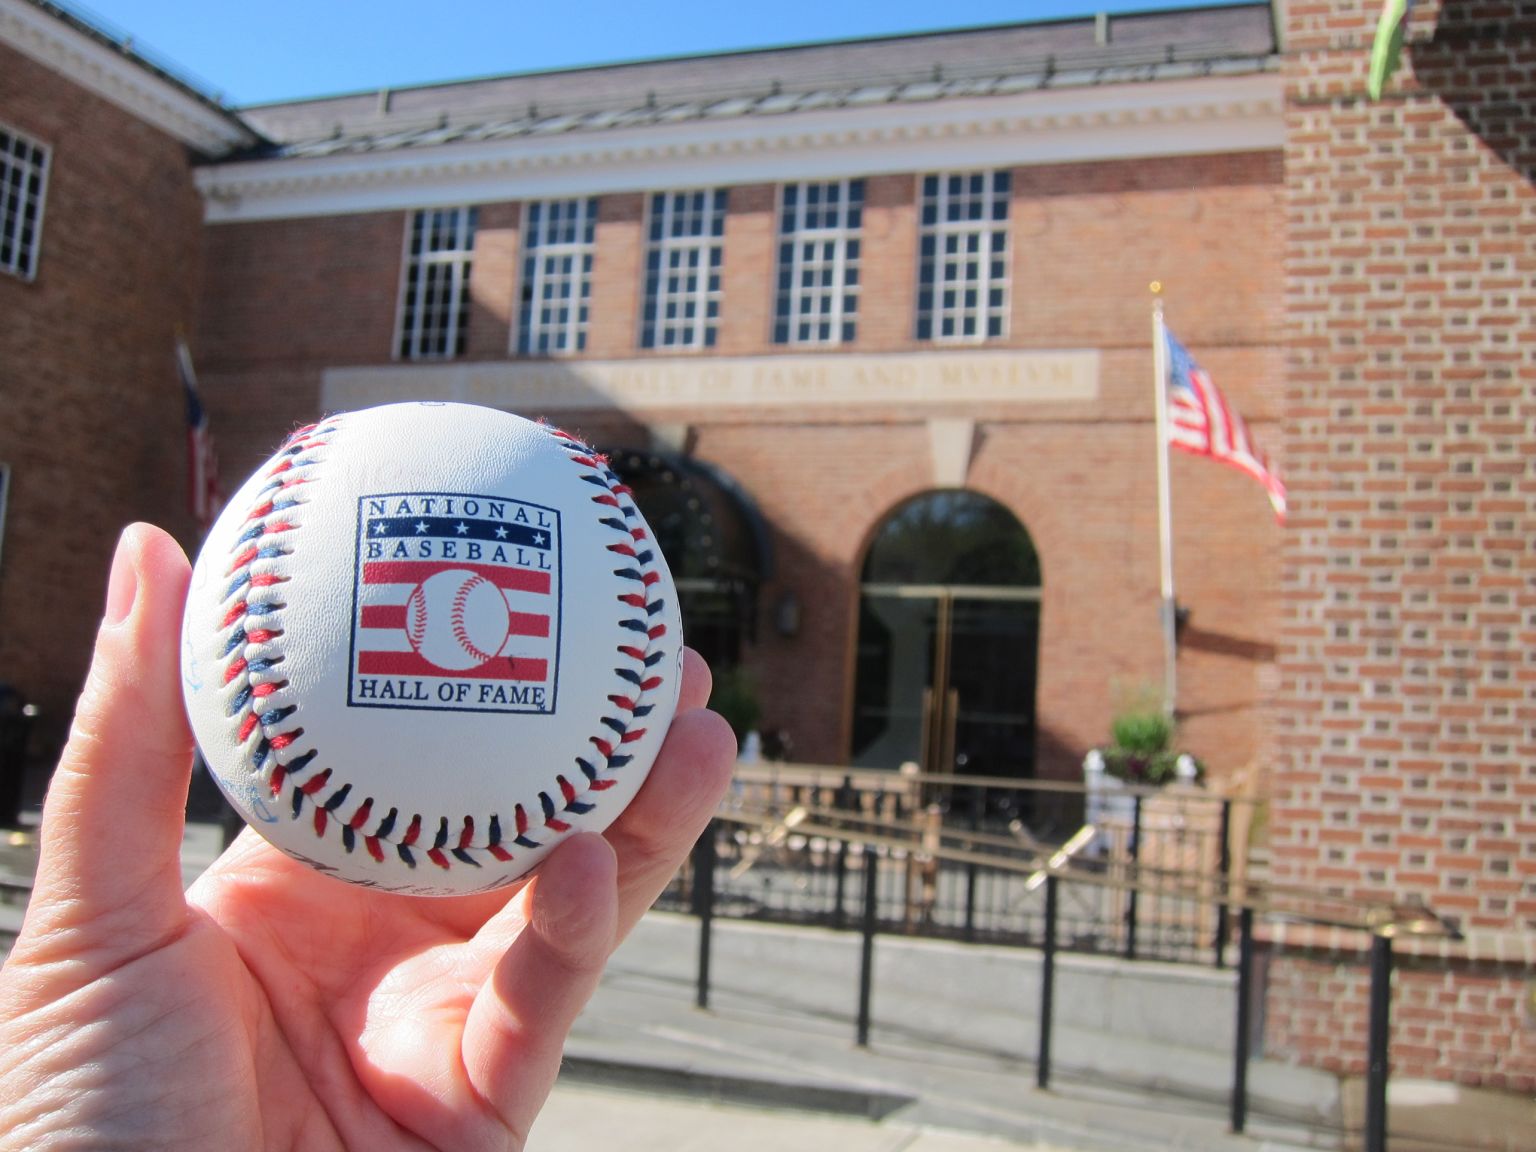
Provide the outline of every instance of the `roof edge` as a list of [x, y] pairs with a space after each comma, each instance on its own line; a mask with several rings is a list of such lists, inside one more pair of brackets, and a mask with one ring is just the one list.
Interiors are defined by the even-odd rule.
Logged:
[[383, 94], [398, 95], [442, 89], [453, 89], [500, 81], [563, 76], [690, 61], [717, 61], [846, 45], [875, 45], [914, 41], [940, 36], [993, 33], [1006, 30], [1045, 28], [1075, 24], [1091, 25], [1103, 15], [1110, 21], [1147, 19], [1187, 13], [1271, 8], [1271, 0], [1233, 0], [1227, 3], [1180, 5], [1123, 12], [1107, 11], [1097, 14], [938, 27], [912, 31], [826, 39], [790, 41], [782, 43], [649, 56], [449, 78], [398, 85], [376, 86], [240, 105], [242, 111], [260, 112], [302, 105], [315, 105]]
[[1284, 139], [1283, 88], [1277, 61], [1243, 74], [1020, 91], [1009, 94], [828, 108], [786, 114], [688, 119], [596, 130], [474, 138], [392, 150], [233, 160], [201, 167], [196, 177], [210, 223], [229, 223], [608, 193], [925, 171], [1033, 165], [1281, 149]]
[[170, 65], [152, 60], [96, 21], [53, 0], [0, 0], [0, 41], [211, 158], [259, 145], [263, 138], [239, 116]]

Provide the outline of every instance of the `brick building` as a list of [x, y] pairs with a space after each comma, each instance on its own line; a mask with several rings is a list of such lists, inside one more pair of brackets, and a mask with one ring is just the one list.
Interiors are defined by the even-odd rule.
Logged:
[[8, 468], [0, 545], [0, 678], [36, 703], [40, 711], [35, 743], [44, 754], [61, 744], [84, 675], [117, 532], [132, 519], [155, 520], [191, 539], [185, 499], [184, 403], [173, 365], [176, 329], [194, 330], [204, 251], [203, 203], [192, 181], [192, 162], [250, 147], [256, 136], [237, 119], [171, 73], [123, 50], [115, 39], [47, 4], [0, 0], [0, 464]]
[[[402, 396], [474, 399], [549, 418], [620, 454], [661, 488], [679, 478], [718, 502], [710, 523], [677, 523], [688, 632], [720, 664], [741, 663], [757, 683], [766, 730], [783, 732], [799, 760], [893, 767], [908, 759], [1003, 775], [1069, 776], [1107, 729], [1117, 683], [1131, 689], [1161, 677], [1149, 281], [1169, 283], [1171, 321], [1259, 429], [1277, 439], [1282, 370], [1282, 116], [1267, 7], [1029, 26], [584, 69], [245, 109], [274, 149], [203, 168], [210, 276], [199, 328], [200, 361], [221, 443], [239, 472], [298, 418]], [[1181, 460], [1174, 467], [1180, 600], [1191, 609], [1182, 698], [1188, 742], [1220, 771], [1247, 764], [1258, 751], [1261, 681], [1272, 660], [1280, 534], [1257, 491], [1239, 475]], [[901, 551], [954, 516], [1020, 555], [1011, 571], [956, 574], [964, 559]]]
[[[1295, 512], [1284, 534], [1271, 838], [1278, 880], [1372, 897], [1412, 895], [1461, 923], [1465, 944], [1412, 948], [1398, 970], [1394, 1069], [1530, 1091], [1536, 1086], [1536, 1004], [1530, 1000], [1536, 951], [1536, 511], [1536, 329], [1536, 5], [1440, 2], [1415, 4], [1401, 82], [1375, 105], [1363, 96], [1374, 4], [1277, 4], [1285, 35], [1285, 307], [1288, 345], [1283, 441]], [[1292, 932], [1272, 965], [1266, 1043], [1323, 1067], [1358, 1068], [1364, 1033], [1362, 941]]]
[[[1531, 14], [1526, 6], [1416, 7], [1407, 69], [1380, 105], [1361, 94], [1376, 3], [1292, 1], [788, 48], [497, 78], [246, 108], [237, 120], [183, 90], [215, 122], [262, 137], [189, 140], [143, 125], [106, 134], [151, 137], [165, 210], [143, 225], [174, 233], [155, 253], [181, 253], [109, 332], [144, 340], [137, 376], [89, 376], [68, 358], [100, 353], [92, 341], [50, 342], [0, 328], [81, 391], [65, 413], [34, 389], [0, 452], [15, 486], [0, 575], [0, 674], [66, 696], [90, 635], [27, 630], [98, 595], [112, 528], [131, 515], [180, 517], [179, 421], [169, 334], [187, 322], [230, 488], [291, 428], [326, 411], [407, 397], [467, 399], [550, 418], [603, 446], [635, 481], [679, 578], [690, 637], [720, 666], [747, 669], [768, 731], [782, 732], [799, 760], [1067, 778], [1105, 733], [1120, 696], [1161, 677], [1150, 280], [1162, 280], [1168, 320], [1289, 473], [1294, 513], [1282, 531], [1246, 476], [1181, 456], [1172, 460], [1175, 586], [1188, 615], [1179, 655], [1181, 738], [1221, 780], [1253, 764], [1274, 800], [1269, 828], [1278, 879], [1352, 896], [1421, 897], [1469, 930], [1465, 945], [1403, 961], [1393, 1051], [1397, 1072], [1528, 1090], [1536, 1080], [1531, 1008], [1521, 1000], [1536, 940], [1536, 785], [1531, 774], [1531, 540], [1532, 274]], [[1359, 1071], [1364, 1042], [1359, 940], [1289, 933], [1271, 937], [1265, 1050], [1343, 1072]], [[34, 506], [30, 537], [16, 519], [49, 421], [96, 419], [92, 437], [122, 434], [98, 398], [144, 406], [135, 462], [155, 483], [126, 497], [123, 473], [72, 468], [48, 490], [105, 497], [64, 567], [39, 537], [50, 506]], [[0, 79], [0, 122], [45, 145], [70, 137], [59, 108], [87, 102], [110, 127], [120, 113], [0, 24], [0, 62], [38, 73], [25, 87]], [[0, 284], [32, 309], [61, 228], [51, 186], [39, 281]], [[89, 35], [36, 0], [0, 0], [2, 12]], [[100, 268], [72, 289], [124, 302]], [[139, 227], [103, 241], [142, 259]]]

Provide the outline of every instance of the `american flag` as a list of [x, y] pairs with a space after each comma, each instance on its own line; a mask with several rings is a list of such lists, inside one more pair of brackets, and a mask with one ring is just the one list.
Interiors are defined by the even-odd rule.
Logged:
[[222, 507], [223, 500], [219, 484], [218, 467], [212, 436], [206, 412], [200, 402], [190, 351], [184, 339], [177, 337], [177, 362], [186, 404], [188, 464], [188, 505], [190, 513], [204, 531], [208, 529]]
[[1278, 472], [1258, 446], [1241, 415], [1231, 408], [1207, 372], [1201, 368], [1182, 344], [1165, 328], [1168, 357], [1168, 434], [1170, 443], [1183, 451], [1215, 459], [1247, 473], [1264, 486], [1279, 522], [1283, 523], [1286, 511], [1286, 489]]

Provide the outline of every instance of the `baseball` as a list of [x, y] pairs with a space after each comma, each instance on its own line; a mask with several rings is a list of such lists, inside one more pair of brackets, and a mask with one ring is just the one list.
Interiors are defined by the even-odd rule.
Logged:
[[342, 880], [399, 893], [451, 895], [491, 890], [521, 877], [573, 831], [607, 828], [640, 788], [676, 710], [682, 646], [677, 600], [669, 571], [626, 487], [591, 448], [552, 428], [470, 404], [391, 404], [334, 416], [299, 431], [231, 497], [197, 556], [183, 622], [182, 671], [186, 707], [200, 749], [220, 788], [249, 824], [284, 852]]

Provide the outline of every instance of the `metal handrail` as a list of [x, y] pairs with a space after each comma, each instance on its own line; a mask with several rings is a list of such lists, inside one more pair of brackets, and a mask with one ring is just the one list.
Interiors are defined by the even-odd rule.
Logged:
[[[887, 794], [919, 787], [951, 787], [959, 789], [989, 789], [1001, 792], [1032, 792], [1085, 795], [1095, 794], [1094, 788], [1082, 782], [1065, 780], [1008, 778], [992, 776], [896, 771], [884, 768], [854, 768], [843, 766], [769, 761], [752, 764], [737, 763], [733, 778], [736, 783], [837, 789], [845, 780], [883, 784]], [[1266, 802], [1267, 797], [1230, 795], [1199, 789], [1179, 791], [1178, 796], [1197, 803], [1218, 804], [1224, 802], [1255, 804]], [[1133, 784], [1122, 782], [1113, 794], [1131, 797], [1169, 795], [1168, 786]]]
[[[1063, 882], [1129, 893], [1127, 956], [1134, 955], [1135, 898], [1140, 893], [1166, 899], [1206, 900], [1222, 910], [1217, 932], [1224, 938], [1232, 911], [1238, 915], [1238, 984], [1230, 1114], [1233, 1131], [1242, 1133], [1247, 1123], [1247, 1069], [1252, 1041], [1253, 924], [1256, 919], [1365, 932], [1370, 936], [1370, 1001], [1367, 1031], [1366, 1152], [1385, 1152], [1393, 939], [1405, 937], [1462, 938], [1458, 928], [1422, 903], [1383, 903], [1324, 894], [1299, 886], [1234, 881], [1226, 872], [1205, 872], [1120, 862], [1121, 875], [1083, 865], [1079, 853], [1095, 840], [1096, 828], [1087, 824], [1055, 850], [976, 829], [945, 828], [925, 810], [925, 820], [887, 820], [851, 809], [799, 804], [785, 811], [769, 806], [754, 807], [737, 801], [724, 804], [699, 845], [694, 903], [700, 916], [698, 1005], [708, 1004], [708, 971], [717, 828], [728, 823], [763, 829], [765, 843], [776, 846], [794, 836], [858, 846], [864, 864], [857, 1044], [869, 1044], [869, 1007], [874, 969], [874, 939], [879, 928], [876, 905], [881, 851], [1029, 877], [1028, 889], [1046, 888], [1046, 916], [1041, 953], [1040, 1028], [1035, 1074], [1040, 1088], [1051, 1082], [1051, 1038], [1057, 944], [1058, 890]], [[959, 786], [998, 786], [990, 777], [935, 777], [906, 773], [894, 780], [909, 789], [937, 780]], [[842, 910], [842, 869], [846, 869], [846, 852], [840, 850], [838, 907]], [[1049, 791], [1081, 791], [1070, 783], [1049, 782]], [[1146, 876], [1172, 878], [1176, 883], [1143, 883]], [[1137, 826], [1140, 830], [1141, 796], [1137, 796]], [[1229, 803], [1231, 797], [1209, 797]]]
[[[1024, 847], [1025, 856], [980, 850], [1006, 842], [1007, 838], [985, 833], [938, 829], [931, 823], [888, 821], [834, 809], [795, 807], [786, 815], [765, 808], [755, 811], [739, 806], [719, 812], [696, 849], [694, 905], [700, 919], [697, 1004], [707, 1006], [717, 833], [720, 825], [732, 823], [763, 828], [766, 842], [779, 843], [790, 836], [818, 837], [859, 846], [864, 878], [856, 1043], [869, 1045], [880, 860], [879, 850], [1030, 876], [1033, 887], [1042, 876], [1046, 888], [1036, 1077], [1039, 1088], [1049, 1087], [1060, 884], [1075, 883], [1128, 892], [1178, 897], [1180, 889], [1142, 884], [1138, 867], [1130, 879], [1088, 870], [1078, 861], [1078, 851], [1093, 840], [1094, 827], [1086, 825], [1060, 849], [1048, 851]], [[1247, 1117], [1247, 1077], [1251, 1046], [1255, 916], [1277, 921], [1356, 930], [1370, 935], [1365, 1152], [1386, 1152], [1386, 1097], [1389, 1063], [1392, 944], [1397, 937], [1418, 936], [1461, 939], [1458, 928], [1422, 904], [1392, 905], [1325, 896], [1296, 887], [1283, 890], [1288, 896], [1309, 895], [1316, 903], [1355, 909], [1359, 915], [1334, 917], [1283, 906], [1266, 897], [1278, 891], [1267, 885], [1245, 884], [1236, 895], [1230, 876], [1184, 872], [1183, 894], [1207, 898], [1213, 884], [1221, 889], [1215, 900], [1226, 914], [1238, 913], [1237, 1020], [1230, 1112], [1232, 1131], [1243, 1132]], [[959, 849], [943, 844], [946, 834], [971, 846]], [[839, 853], [840, 867], [846, 864], [846, 853]], [[1160, 869], [1161, 874], [1179, 874], [1178, 870]]]
[[[1081, 863], [1076, 852], [1063, 856], [1059, 849], [1028, 850], [1024, 857], [991, 853], [973, 848], [955, 848], [931, 841], [931, 830], [914, 822], [889, 821], [840, 811], [797, 806], [791, 821], [770, 810], [739, 807], [718, 811], [717, 820], [785, 833], [907, 853], [960, 864], [970, 864], [1031, 877], [1042, 871], [1090, 886], [1175, 899], [1202, 899], [1238, 910], [1249, 908], [1261, 916], [1283, 922], [1360, 931], [1375, 935], [1461, 939], [1459, 929], [1424, 905], [1415, 903], [1391, 904], [1320, 895], [1304, 886], [1241, 882], [1242, 893], [1232, 891], [1240, 885], [1219, 874], [1143, 865], [1129, 866], [1131, 872], [1188, 881], [1185, 885], [1150, 884], [1093, 870]], [[1254, 894], [1308, 898], [1337, 907], [1351, 907], [1362, 911], [1358, 918], [1312, 914]], [[983, 845], [1007, 841], [1004, 837], [958, 829], [941, 829], [939, 835]], [[820, 814], [836, 818], [821, 824], [808, 817]]]

